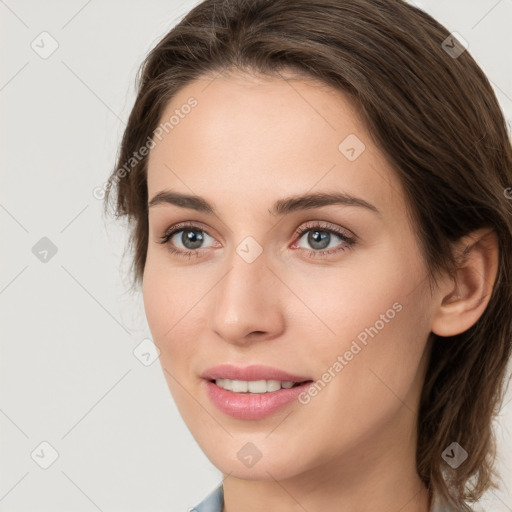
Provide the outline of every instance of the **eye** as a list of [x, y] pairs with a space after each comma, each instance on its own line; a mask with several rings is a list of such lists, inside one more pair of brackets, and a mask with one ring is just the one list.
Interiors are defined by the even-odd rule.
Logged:
[[[307, 252], [308, 257], [325, 257], [349, 249], [356, 241], [356, 236], [349, 231], [329, 224], [317, 221], [311, 221], [298, 229], [295, 235], [296, 242], [291, 246], [292, 250], [297, 248]], [[208, 234], [202, 227], [188, 223], [181, 223], [168, 229], [160, 238], [159, 244], [166, 245], [169, 251], [173, 254], [184, 257], [200, 257], [203, 249], [214, 247], [221, 247], [221, 244]]]
[[193, 255], [198, 255], [200, 249], [204, 249], [209, 247], [206, 243], [210, 240], [219, 245], [214, 238], [209, 235], [201, 228], [195, 225], [189, 224], [177, 224], [167, 231], [160, 238], [160, 244], [167, 245], [170, 252], [182, 256], [189, 257]]
[[293, 244], [292, 249], [297, 247], [307, 251], [309, 256], [314, 257], [322, 257], [340, 252], [349, 249], [355, 242], [355, 236], [349, 232], [325, 223], [317, 222], [311, 222], [299, 228], [296, 234], [298, 241]]

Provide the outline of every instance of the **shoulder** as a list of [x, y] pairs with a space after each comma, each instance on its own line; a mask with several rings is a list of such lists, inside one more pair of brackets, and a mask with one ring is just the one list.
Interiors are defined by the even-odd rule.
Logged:
[[188, 511], [191, 512], [222, 512], [223, 502], [223, 491], [222, 484], [218, 484], [220, 485], [207, 495], [205, 499], [195, 506]]

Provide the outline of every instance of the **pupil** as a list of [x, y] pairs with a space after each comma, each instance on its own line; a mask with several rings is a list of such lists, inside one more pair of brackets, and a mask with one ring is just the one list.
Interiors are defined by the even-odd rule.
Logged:
[[200, 231], [194, 231], [188, 230], [190, 231], [184, 231], [182, 235], [182, 242], [185, 247], [189, 249], [194, 249], [199, 248], [203, 240], [203, 236]]
[[323, 231], [311, 231], [308, 237], [308, 243], [313, 247], [317, 249], [324, 249], [329, 246], [330, 237], [330, 233]]

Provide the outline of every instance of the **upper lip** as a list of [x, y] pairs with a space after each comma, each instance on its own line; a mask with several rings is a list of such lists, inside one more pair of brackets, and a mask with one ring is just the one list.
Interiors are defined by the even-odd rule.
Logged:
[[267, 380], [289, 381], [294, 382], [301, 382], [311, 380], [310, 377], [292, 374], [276, 368], [260, 365], [238, 366], [231, 364], [222, 364], [208, 369], [201, 374], [201, 377], [208, 380], [223, 379], [248, 381]]

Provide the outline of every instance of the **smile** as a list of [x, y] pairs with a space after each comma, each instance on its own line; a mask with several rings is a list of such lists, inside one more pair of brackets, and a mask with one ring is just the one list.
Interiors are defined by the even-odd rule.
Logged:
[[300, 382], [272, 380], [259, 380], [249, 381], [225, 379], [215, 379], [214, 381], [216, 385], [226, 390], [236, 393], [247, 393], [258, 394], [275, 392], [281, 389], [288, 389], [301, 384]]

